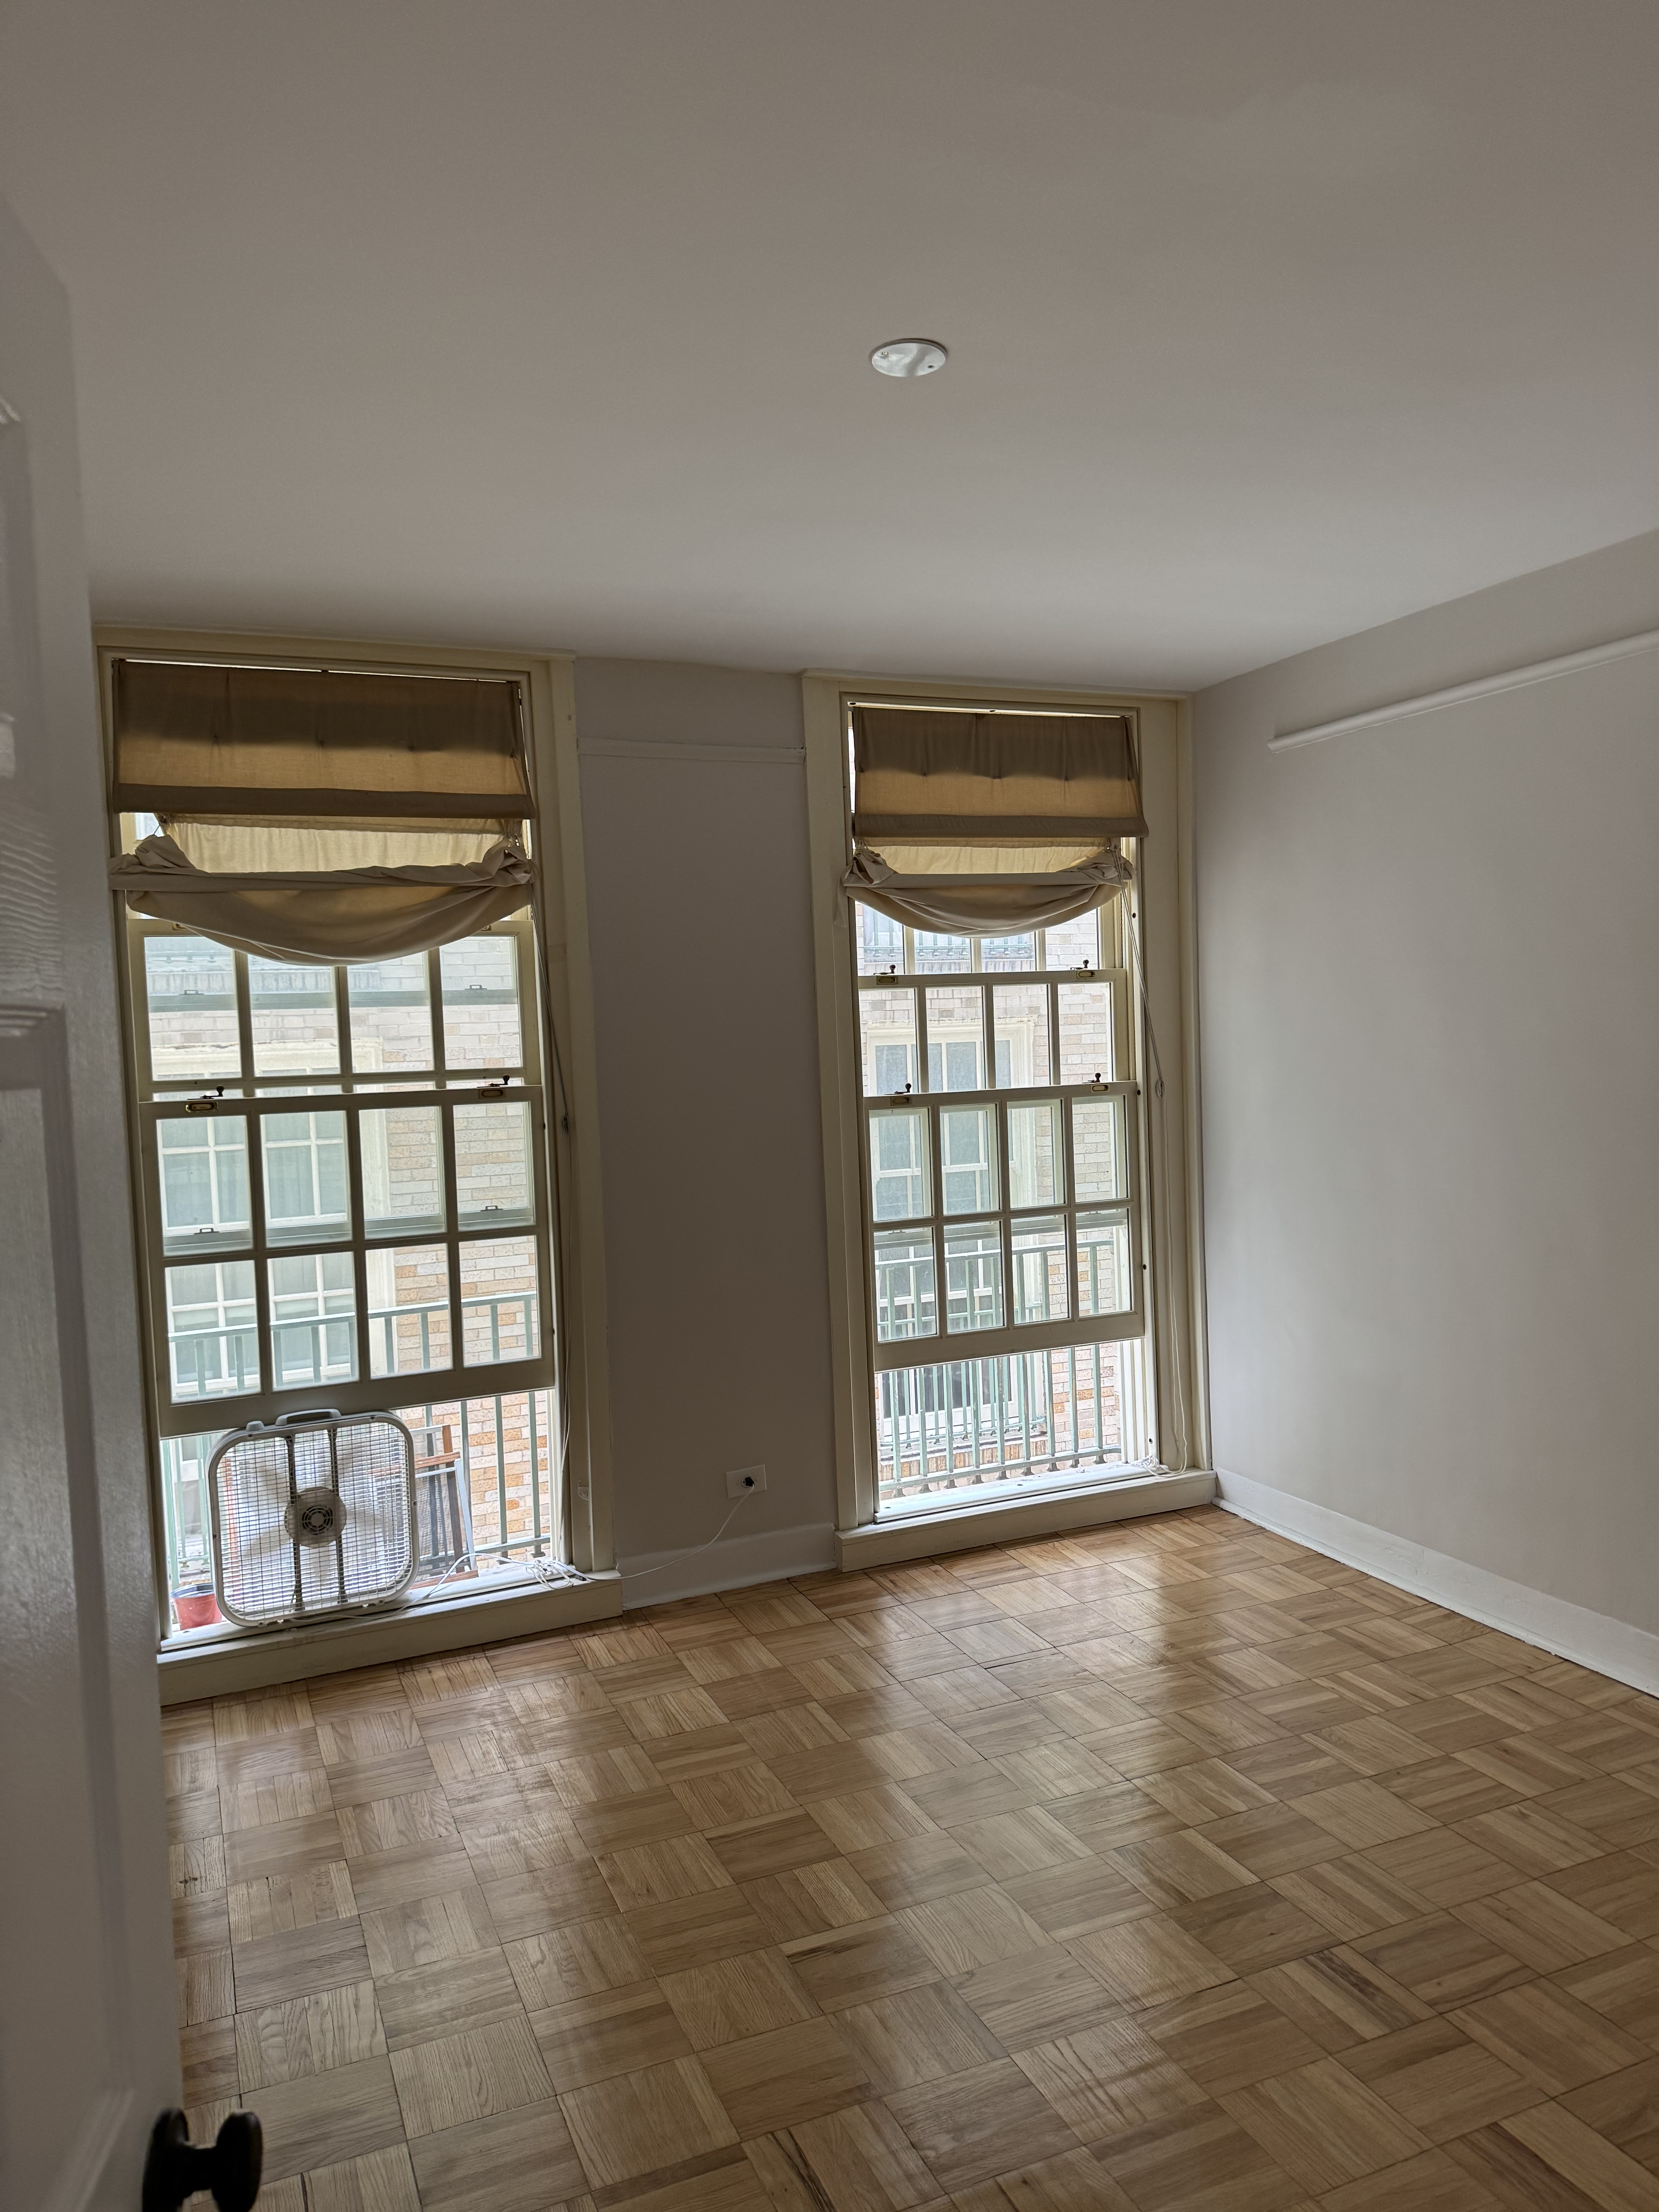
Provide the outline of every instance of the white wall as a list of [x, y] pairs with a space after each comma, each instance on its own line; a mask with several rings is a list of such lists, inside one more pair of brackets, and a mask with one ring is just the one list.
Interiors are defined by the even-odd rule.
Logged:
[[[577, 702], [602, 1123], [617, 1547], [624, 1573], [711, 1537], [728, 1510], [725, 1470], [764, 1462], [769, 1489], [744, 1506], [721, 1546], [629, 1589], [629, 1603], [832, 1564], [835, 1513], [826, 1268], [800, 687], [795, 677], [674, 664], [579, 659]], [[772, 757], [755, 762], [609, 753], [609, 745], [753, 747]]]
[[1659, 533], [1468, 597], [1213, 688], [1194, 704], [1206, 1219], [1213, 1449], [1218, 1469], [1267, 1486], [1299, 1527], [1321, 1509], [1648, 1632], [1659, 1630], [1654, 1381], [1659, 1304], [1659, 653], [1279, 756], [1266, 750], [1274, 733], [1659, 625]]

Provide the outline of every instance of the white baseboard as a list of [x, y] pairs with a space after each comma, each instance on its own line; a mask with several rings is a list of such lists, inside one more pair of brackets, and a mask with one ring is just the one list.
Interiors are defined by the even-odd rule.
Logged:
[[619, 1561], [624, 1609], [632, 1609], [831, 1569], [836, 1565], [833, 1522], [823, 1522], [732, 1537], [696, 1551], [669, 1550], [623, 1557]]
[[1659, 1695], [1659, 1636], [1389, 1534], [1328, 1508], [1231, 1473], [1218, 1471], [1218, 1503], [1240, 1516], [1393, 1585], [1648, 1693]]

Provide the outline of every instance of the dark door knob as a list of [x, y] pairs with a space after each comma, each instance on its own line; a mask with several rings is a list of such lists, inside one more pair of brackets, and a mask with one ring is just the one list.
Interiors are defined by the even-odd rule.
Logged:
[[249, 2112], [234, 2112], [224, 2121], [211, 2148], [191, 2144], [185, 2113], [177, 2109], [162, 2112], [153, 2131], [143, 2180], [142, 2212], [177, 2212], [189, 2197], [198, 2191], [210, 2191], [220, 2212], [251, 2212], [260, 2187], [263, 2155], [262, 2130], [257, 2116]]

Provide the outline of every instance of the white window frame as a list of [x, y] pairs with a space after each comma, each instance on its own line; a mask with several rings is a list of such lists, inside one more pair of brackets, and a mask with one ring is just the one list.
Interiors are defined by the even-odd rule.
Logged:
[[[803, 680], [830, 1282], [840, 1563], [850, 1568], [997, 1538], [1199, 1502], [1211, 1495], [1203, 1370], [1201, 1250], [1197, 1242], [1196, 1014], [1191, 908], [1189, 742], [1185, 702], [1159, 696], [954, 684], [811, 671]], [[1137, 847], [1137, 881], [1124, 900], [1135, 945], [1114, 977], [1118, 1057], [1108, 1090], [1124, 1096], [1135, 1184], [1131, 1270], [1141, 1286], [1133, 1317], [1101, 1316], [1100, 1341], [1145, 1333], [1153, 1473], [1111, 1467], [1021, 1484], [1018, 1497], [959, 1488], [927, 1501], [927, 1511], [878, 1516], [874, 1387], [896, 1347], [877, 1344], [873, 1272], [866, 1221], [868, 1111], [884, 1102], [865, 1099], [852, 904], [841, 883], [851, 858], [850, 708], [884, 701], [1020, 709], [1065, 708], [1127, 714], [1136, 727], [1148, 837]], [[902, 1364], [912, 1366], [1038, 1349], [1045, 1340], [1078, 1343], [1096, 1332], [1093, 1320], [950, 1334], [905, 1341]], [[995, 1087], [982, 1094], [917, 1092], [932, 1115], [955, 1101], [992, 1104], [1000, 1121], [1009, 1103], [1093, 1091], [1053, 1082], [1022, 1091]], [[976, 980], [945, 975], [893, 979], [919, 990], [915, 1063], [926, 1066], [925, 988]], [[1163, 1096], [1158, 1097], [1143, 1012], [1150, 1013], [1162, 1063]], [[942, 1308], [946, 1287], [936, 1244], [935, 1300]], [[1042, 972], [1009, 971], [1006, 982], [1040, 981]], [[1067, 1258], [1075, 1302], [1075, 1250], [1068, 1231]], [[1050, 1029], [1051, 1073], [1058, 1079], [1057, 1041]], [[984, 1040], [994, 1077], [994, 1033]], [[996, 1218], [1010, 1213], [1003, 1188]]]
[[[437, 1395], [483, 1399], [547, 1385], [556, 1360], [564, 1431], [555, 1478], [562, 1555], [589, 1579], [579, 1585], [446, 1597], [395, 1615], [258, 1638], [262, 1656], [243, 1662], [228, 1645], [164, 1653], [164, 1700], [300, 1677], [315, 1668], [440, 1649], [488, 1634], [526, 1634], [566, 1619], [600, 1619], [622, 1610], [614, 1551], [599, 1122], [572, 656], [563, 654], [483, 652], [380, 641], [104, 626], [96, 631], [107, 775], [112, 782], [112, 665], [127, 653], [403, 675], [465, 672], [518, 685], [536, 817], [532, 835], [538, 866], [532, 913], [495, 926], [520, 937], [520, 987], [526, 1022], [524, 1070], [506, 1093], [532, 1102], [532, 1164], [539, 1227], [416, 1229], [371, 1241], [364, 1236], [357, 1114], [378, 1103], [467, 1103], [494, 1090], [498, 1071], [464, 1071], [435, 1081], [364, 1071], [360, 1091], [337, 1077], [253, 1077], [244, 980], [238, 995], [246, 1097], [224, 1100], [224, 1112], [247, 1115], [251, 1149], [258, 1113], [284, 1109], [278, 1091], [329, 1088], [325, 1109], [347, 1111], [355, 1209], [351, 1237], [325, 1249], [353, 1252], [358, 1309], [365, 1310], [367, 1245], [444, 1243], [449, 1250], [452, 1339], [459, 1359], [458, 1246], [478, 1239], [544, 1234], [539, 1352], [536, 1359], [370, 1377], [368, 1346], [360, 1329], [357, 1382], [307, 1386], [298, 1395], [333, 1403], [416, 1402]], [[165, 1640], [167, 1606], [160, 1440], [263, 1416], [253, 1396], [214, 1396], [173, 1405], [149, 1273], [161, 1261], [153, 1118], [184, 1107], [142, 1107], [129, 1079], [129, 1121], [146, 1347], [159, 1644]], [[112, 927], [123, 973], [126, 1068], [136, 1072], [148, 1049], [148, 1022], [136, 1019], [127, 909], [118, 896], [112, 901]], [[435, 1052], [443, 1050], [435, 954], [430, 977]], [[343, 1071], [349, 1068], [349, 1022], [337, 996]], [[349, 1639], [349, 1653], [319, 1657], [317, 1636]], [[447, 1202], [457, 1203], [453, 1142], [446, 1141]], [[107, 813], [110, 856], [122, 850], [121, 817]], [[268, 1280], [261, 1249], [256, 1275], [263, 1322]], [[268, 1256], [289, 1256], [322, 1246], [279, 1244]], [[131, 938], [168, 927], [131, 918]]]

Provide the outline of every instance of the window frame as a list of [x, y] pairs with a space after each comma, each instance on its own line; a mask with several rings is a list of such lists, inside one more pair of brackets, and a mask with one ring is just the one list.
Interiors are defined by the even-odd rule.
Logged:
[[[477, 933], [514, 942], [522, 1056], [512, 1070], [451, 1070], [447, 1062], [441, 994], [441, 949], [427, 952], [433, 1069], [409, 1073], [353, 1070], [347, 967], [331, 967], [339, 1065], [337, 1073], [260, 1074], [255, 1069], [248, 954], [231, 951], [241, 1073], [233, 1087], [196, 1078], [157, 1090], [152, 1060], [145, 944], [185, 934], [179, 926], [127, 913], [129, 1018], [137, 1093], [129, 1108], [139, 1136], [141, 1241], [155, 1432], [163, 1438], [200, 1433], [210, 1408], [234, 1427], [299, 1410], [324, 1395], [340, 1413], [380, 1410], [388, 1395], [491, 1396], [556, 1387], [556, 1349], [551, 1296], [553, 1238], [533, 928], [527, 909]], [[259, 1388], [175, 1397], [167, 1271], [184, 1265], [251, 1262]], [[161, 1125], [207, 1115], [244, 1124], [250, 1216], [247, 1234], [193, 1255], [169, 1246], [163, 1224]], [[339, 1235], [271, 1235], [267, 1221], [264, 1121], [300, 1110], [343, 1117], [349, 1209]], [[378, 1376], [372, 1372], [368, 1254], [441, 1245], [447, 1255], [451, 1364]], [[274, 1320], [270, 1263], [287, 1259], [350, 1257], [355, 1376], [278, 1386], [275, 1330], [283, 1327], [326, 1328], [331, 1316], [285, 1324]], [[443, 1219], [372, 1231], [365, 1215], [362, 1116], [399, 1105], [437, 1111], [444, 1190]], [[538, 1352], [520, 1360], [465, 1364], [461, 1248], [507, 1238], [533, 1240], [537, 1255]], [[461, 1211], [454, 1120], [459, 1107], [521, 1102], [528, 1106], [532, 1218], [469, 1226]]]
[[[602, 1585], [551, 1590], [538, 1583], [501, 1593], [501, 1602], [525, 1607], [529, 1627], [556, 1616], [595, 1617], [620, 1609], [614, 1556], [602, 1169], [573, 657], [566, 653], [483, 651], [382, 641], [98, 625], [96, 630], [106, 793], [113, 780], [112, 664], [127, 653], [395, 674], [464, 673], [511, 680], [520, 687], [527, 774], [536, 804], [533, 958], [520, 967], [520, 997], [540, 1039], [541, 1115], [532, 1121], [532, 1168], [549, 1243], [541, 1294], [541, 1354], [533, 1361], [367, 1378], [374, 1395], [425, 1401], [430, 1385], [450, 1384], [450, 1396], [488, 1398], [550, 1385], [526, 1378], [556, 1361], [563, 1425], [553, 1469], [560, 1555]], [[133, 1082], [141, 1033], [148, 1051], [148, 1024], [135, 1024], [126, 907], [118, 893], [112, 897], [112, 931], [120, 975], [125, 1100], [142, 1320], [158, 1646], [167, 1647], [168, 1604], [163, 1438], [247, 1419], [251, 1398], [230, 1395], [187, 1401], [180, 1429], [155, 1354], [147, 1252], [151, 1232], [150, 1170]], [[442, 1599], [404, 1615], [400, 1649], [442, 1648]], [[204, 1687], [185, 1694], [206, 1694], [218, 1680], [205, 1653], [179, 1654]], [[421, 1086], [380, 1073], [380, 1103], [419, 1094]], [[123, 851], [121, 815], [106, 802], [109, 858]], [[335, 1400], [360, 1385], [323, 1385], [307, 1395]], [[282, 1084], [248, 1074], [246, 1089], [270, 1092]], [[400, 1240], [410, 1245], [447, 1241], [424, 1230]], [[274, 1680], [307, 1671], [299, 1656]], [[467, 1103], [476, 1092], [454, 1085], [447, 1096]], [[529, 917], [520, 915], [503, 926], [529, 930]], [[336, 1079], [296, 1078], [296, 1089]], [[291, 1244], [274, 1257], [313, 1249]], [[451, 1255], [452, 1297], [459, 1285]]]
[[[849, 714], [854, 702], [1123, 712], [1134, 722], [1149, 837], [1138, 848], [1137, 881], [1124, 896], [1145, 975], [1121, 968], [1128, 1062], [1113, 1072], [1124, 1095], [1138, 1217], [1133, 1261], [1145, 1318], [1146, 1408], [1158, 1479], [1135, 1485], [1148, 1498], [1206, 1468], [1200, 1251], [1196, 1234], [1195, 991], [1191, 963], [1189, 742], [1185, 701], [1167, 696], [912, 680], [811, 671], [803, 679], [832, 1343], [839, 1557], [845, 1566], [916, 1554], [945, 1541], [951, 1518], [988, 1527], [982, 1493], [970, 1487], [929, 1498], [927, 1515], [878, 1517], [875, 1383], [894, 1364], [877, 1342], [872, 1250], [866, 1229], [868, 1152], [853, 907], [841, 881], [852, 857]], [[1011, 1528], [1069, 1525], [1126, 1510], [1104, 1499], [1134, 1469], [1110, 1464], [1089, 1474], [1021, 1481], [1018, 1501], [1005, 1492], [994, 1501]], [[936, 1273], [937, 1334], [902, 1340], [909, 1367], [1040, 1350], [1050, 1328], [1066, 1342], [1084, 1343], [1096, 1317], [994, 1332], [945, 1331], [945, 1279]], [[917, 989], [916, 1067], [925, 1070], [925, 989], [973, 978], [944, 973], [892, 976], [893, 988]], [[1164, 1097], [1156, 1100], [1140, 1000], [1143, 981], [1161, 1049]], [[978, 1103], [1066, 1096], [1059, 1082], [1006, 1089], [994, 1084]], [[972, 1100], [968, 1093], [925, 1093], [918, 1082], [917, 1101]], [[1011, 984], [1038, 980], [1042, 968], [997, 976]], [[995, 1031], [988, 1029], [984, 1050], [995, 1079]], [[1097, 1340], [1144, 1334], [1141, 1320]]]

